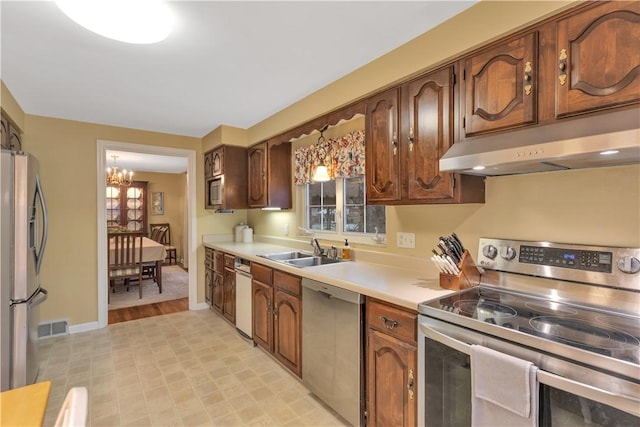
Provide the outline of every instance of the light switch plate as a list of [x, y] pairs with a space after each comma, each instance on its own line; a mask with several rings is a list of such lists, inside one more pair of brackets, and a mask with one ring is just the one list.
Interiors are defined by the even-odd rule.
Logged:
[[397, 235], [397, 246], [400, 248], [415, 248], [415, 233], [408, 233], [398, 232]]

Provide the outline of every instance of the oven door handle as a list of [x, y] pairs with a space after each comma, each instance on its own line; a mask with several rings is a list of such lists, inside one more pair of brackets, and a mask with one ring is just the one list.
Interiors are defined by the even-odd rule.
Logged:
[[[592, 400], [596, 402], [602, 403], [632, 414], [636, 416], [640, 416], [640, 399], [624, 395], [614, 393], [595, 387], [574, 381], [570, 379], [538, 369], [537, 374], [537, 379], [541, 383], [572, 394]], [[462, 353], [469, 355], [471, 354], [471, 346], [459, 340], [437, 331], [430, 327], [419, 323], [420, 331], [427, 337], [444, 345]]]

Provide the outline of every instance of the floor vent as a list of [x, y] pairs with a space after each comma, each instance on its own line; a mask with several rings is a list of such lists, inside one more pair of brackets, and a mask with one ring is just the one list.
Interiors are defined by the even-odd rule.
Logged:
[[38, 338], [42, 338], [51, 337], [68, 334], [68, 320], [64, 319], [65, 320], [56, 320], [44, 323], [41, 323], [38, 327]]

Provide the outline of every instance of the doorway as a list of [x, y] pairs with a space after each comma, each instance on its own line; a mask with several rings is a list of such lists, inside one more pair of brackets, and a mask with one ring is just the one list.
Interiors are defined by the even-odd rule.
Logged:
[[[190, 310], [201, 309], [200, 305], [207, 307], [205, 303], [197, 304], [196, 229], [195, 195], [196, 191], [195, 178], [195, 150], [191, 150], [157, 146], [136, 144], [121, 142], [97, 140], [97, 195], [106, 195], [106, 183], [104, 177], [104, 172], [107, 166], [107, 151], [115, 151], [182, 158], [187, 161], [186, 180], [185, 223], [184, 232], [186, 243], [184, 247], [185, 266], [188, 272], [188, 306]], [[98, 284], [97, 300], [98, 304], [98, 328], [106, 327], [108, 323], [108, 287], [106, 258], [107, 227], [106, 214], [106, 202], [105, 197], [97, 197]]]

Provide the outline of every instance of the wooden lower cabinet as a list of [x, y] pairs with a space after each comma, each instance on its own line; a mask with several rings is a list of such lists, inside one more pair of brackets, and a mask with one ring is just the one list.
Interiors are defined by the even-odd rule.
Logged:
[[253, 262], [252, 267], [252, 284], [253, 338], [256, 343], [271, 354], [286, 367], [298, 376], [301, 376], [302, 346], [301, 348], [302, 325], [301, 278]]
[[214, 272], [213, 284], [212, 295], [212, 304], [211, 308], [216, 311], [222, 314], [223, 310], [224, 281], [223, 274]]
[[417, 404], [418, 400], [417, 389], [417, 343], [416, 339], [417, 321], [417, 314], [389, 304], [368, 298], [366, 302], [367, 330], [366, 364], [367, 368], [366, 387], [367, 426], [384, 427], [415, 426], [417, 419]]
[[235, 274], [234, 265], [235, 257], [232, 255], [206, 248], [205, 265], [205, 285], [207, 288], [208, 301], [212, 310], [220, 314], [235, 325]]
[[273, 288], [269, 285], [254, 279], [252, 281], [252, 316], [253, 338], [256, 344], [262, 347], [269, 352], [273, 352], [273, 334], [272, 330], [273, 320], [273, 313], [271, 308], [273, 297]]
[[302, 326], [301, 299], [286, 293], [276, 288], [274, 296], [274, 348], [273, 350], [275, 357], [297, 375], [301, 377], [301, 346]]
[[236, 301], [235, 303], [236, 295], [235, 270], [225, 266], [223, 276], [224, 276], [223, 295], [223, 315], [231, 322], [235, 324], [235, 311]]

